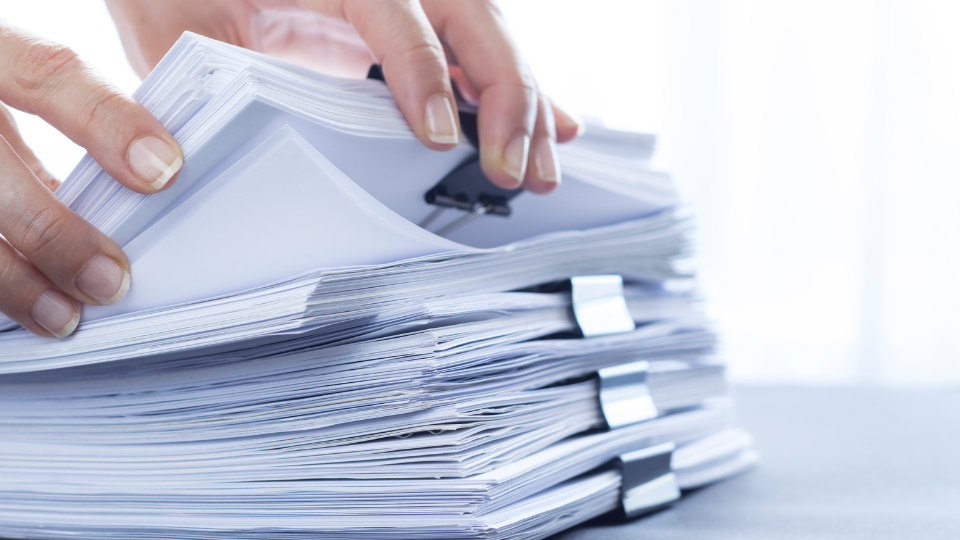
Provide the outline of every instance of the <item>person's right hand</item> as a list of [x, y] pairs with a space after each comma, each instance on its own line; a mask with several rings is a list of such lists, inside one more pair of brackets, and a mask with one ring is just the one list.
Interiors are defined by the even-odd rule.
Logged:
[[[82, 303], [101, 306], [116, 303], [126, 294], [130, 284], [129, 264], [122, 250], [110, 239], [66, 207], [52, 194], [57, 184], [24, 143], [8, 110], [0, 103], [0, 311], [36, 335], [62, 337], [71, 334], [78, 324]], [[31, 35], [0, 19], [0, 101], [22, 111], [38, 115], [88, 151], [110, 176], [133, 191], [150, 195], [172, 184], [183, 162], [183, 153], [176, 141], [144, 107], [108, 83], [67, 48]]]
[[106, 0], [133, 68], [144, 78], [186, 30], [298, 63], [315, 70], [339, 76], [364, 76], [372, 63], [379, 63], [398, 106], [416, 136], [426, 146], [438, 151], [453, 149], [461, 138], [451, 77], [464, 97], [476, 103], [481, 168], [488, 179], [504, 189], [523, 188], [534, 193], [547, 194], [558, 188], [562, 178], [556, 144], [574, 139], [584, 129], [581, 122], [552, 102], [539, 87], [509, 31], [505, 20], [494, 0]]

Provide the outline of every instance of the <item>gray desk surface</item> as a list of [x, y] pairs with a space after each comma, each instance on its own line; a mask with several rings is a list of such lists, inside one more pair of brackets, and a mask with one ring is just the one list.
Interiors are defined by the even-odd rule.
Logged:
[[960, 392], [853, 389], [738, 388], [737, 397], [739, 423], [753, 433], [762, 460], [758, 468], [739, 477], [689, 494], [669, 509], [627, 524], [611, 525], [590, 523], [556, 536], [550, 540], [820, 539], [919, 539], [923, 540], [960, 539]]

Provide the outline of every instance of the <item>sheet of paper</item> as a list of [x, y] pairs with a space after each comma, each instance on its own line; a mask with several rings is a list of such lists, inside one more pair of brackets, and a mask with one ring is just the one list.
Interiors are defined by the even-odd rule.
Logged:
[[137, 275], [126, 298], [114, 306], [86, 308], [84, 318], [89, 320], [212, 297], [268, 284], [319, 268], [377, 264], [448, 251], [464, 250], [462, 246], [433, 235], [400, 218], [361, 189], [289, 127], [280, 130], [250, 154], [191, 197], [179, 211], [169, 213], [131, 243], [127, 251], [132, 263], [131, 273]]

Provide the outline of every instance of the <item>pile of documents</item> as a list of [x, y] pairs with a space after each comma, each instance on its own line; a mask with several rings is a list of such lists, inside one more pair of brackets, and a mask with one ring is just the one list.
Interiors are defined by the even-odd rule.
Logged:
[[715, 356], [716, 337], [703, 315], [690, 267], [692, 225], [668, 176], [649, 169], [654, 138], [590, 125], [585, 136], [559, 148], [564, 185], [548, 197], [502, 190], [476, 181], [477, 150], [467, 139], [450, 152], [429, 151], [413, 137], [383, 81], [334, 79], [195, 35], [186, 33], [134, 94], [179, 140], [187, 160], [175, 186], [156, 196], [137, 195], [116, 183], [87, 155], [56, 193], [68, 206], [121, 244], [132, 264], [133, 285], [126, 299], [114, 306], [87, 308], [77, 333], [64, 340], [42, 339], [1, 320], [0, 345], [0, 537], [35, 538], [541, 538], [605, 513], [634, 517], [668, 505], [685, 491], [736, 474], [756, 462], [749, 435], [733, 427], [723, 365]]

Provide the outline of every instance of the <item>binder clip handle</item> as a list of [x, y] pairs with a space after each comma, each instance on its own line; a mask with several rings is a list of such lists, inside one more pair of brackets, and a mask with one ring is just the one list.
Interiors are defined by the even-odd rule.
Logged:
[[[441, 237], [450, 233], [483, 215], [509, 216], [512, 212], [508, 202], [523, 190], [519, 188], [510, 190], [501, 188], [493, 184], [484, 174], [480, 165], [477, 114], [466, 109], [464, 101], [458, 95], [458, 109], [461, 131], [476, 151], [424, 194], [424, 200], [437, 208], [418, 225], [426, 230], [446, 209], [457, 209], [467, 213], [434, 232]], [[385, 82], [382, 66], [374, 63], [368, 71], [367, 78]]]
[[625, 519], [632, 519], [661, 509], [669, 505], [680, 497], [680, 491], [676, 476], [672, 471], [671, 461], [675, 446], [672, 441], [621, 455], [616, 461], [622, 477], [621, 496], [622, 511]]

